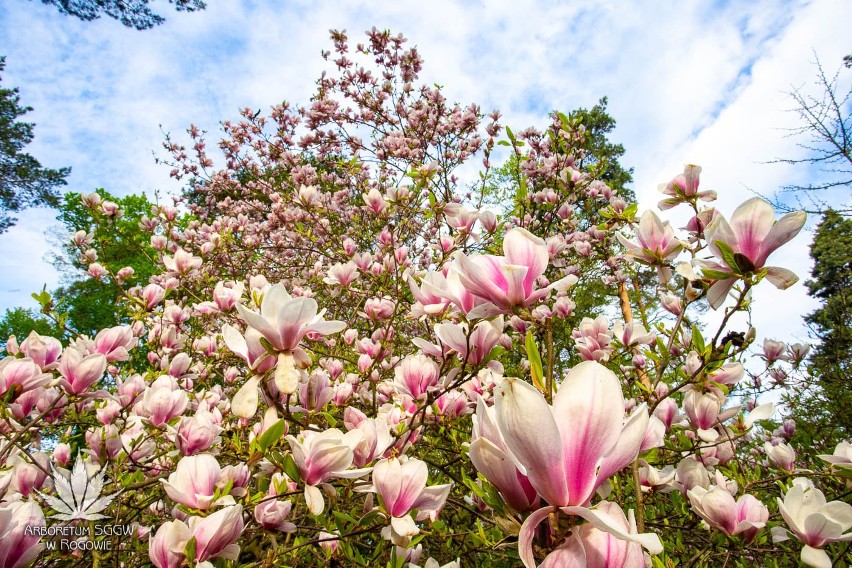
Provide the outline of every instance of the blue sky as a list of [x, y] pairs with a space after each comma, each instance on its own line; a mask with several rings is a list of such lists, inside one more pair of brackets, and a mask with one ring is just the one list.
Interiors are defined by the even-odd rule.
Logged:
[[[3, 85], [20, 87], [22, 101], [36, 109], [26, 117], [36, 124], [36, 141], [27, 148], [48, 167], [72, 166], [69, 189], [77, 192], [103, 187], [116, 194], [178, 190], [166, 167], [154, 163], [166, 131], [179, 136], [191, 123], [214, 133], [220, 121], [236, 118], [241, 107], [266, 109], [281, 100], [306, 103], [323, 64], [319, 52], [329, 47], [328, 29], [346, 29], [353, 38], [374, 26], [405, 34], [425, 58], [422, 81], [442, 84], [449, 99], [503, 111], [504, 123], [518, 129], [546, 124], [546, 112], [592, 105], [604, 95], [619, 126], [612, 137], [628, 148], [624, 163], [635, 168], [634, 187], [643, 209], [656, 206], [658, 185], [681, 171], [684, 162], [703, 165], [702, 186], [720, 192], [719, 208], [729, 213], [754, 190], [768, 194], [784, 184], [808, 179], [806, 168], [763, 163], [779, 156], [798, 156], [797, 142], [783, 135], [796, 124], [786, 92], [792, 87], [813, 88], [815, 52], [832, 73], [852, 47], [847, 40], [852, 4], [844, 0], [726, 2], [534, 1], [520, 3], [513, 0], [410, 2], [298, 2], [209, 0], [206, 12], [177, 14], [163, 1], [152, 2], [168, 20], [163, 26], [139, 33], [108, 19], [87, 23], [59, 15], [54, 8], [32, 0], [7, 0], [0, 5], [0, 54], [8, 55]], [[0, 236], [2, 280], [0, 308], [32, 304], [30, 292], [57, 284], [57, 273], [41, 258], [50, 250], [43, 232], [56, 222], [51, 210], [37, 209], [22, 213], [18, 227]], [[757, 327], [803, 338], [806, 332], [793, 314], [814, 307], [801, 284], [781, 294], [766, 283], [754, 308]], [[807, 250], [811, 235], [805, 234], [772, 257], [772, 264], [791, 267], [805, 280], [809, 270]], [[778, 301], [791, 308], [789, 313], [777, 309]]]

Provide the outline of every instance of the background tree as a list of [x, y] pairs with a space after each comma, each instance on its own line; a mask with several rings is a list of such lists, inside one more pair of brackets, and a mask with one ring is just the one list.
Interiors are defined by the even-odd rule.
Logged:
[[[149, 0], [42, 0], [43, 3], [55, 6], [62, 14], [74, 16], [85, 21], [91, 21], [99, 18], [104, 15], [119, 21], [124, 25], [139, 30], [149, 29], [164, 22], [165, 18], [153, 12], [149, 5]], [[174, 4], [176, 10], [190, 12], [206, 9], [206, 4], [201, 0], [169, 0], [169, 4]]]
[[[780, 158], [772, 162], [815, 167], [817, 182], [805, 185], [787, 185], [780, 192], [792, 195], [797, 204], [792, 207], [784, 204], [782, 199], [774, 204], [782, 210], [805, 209], [808, 213], [821, 214], [830, 208], [845, 216], [852, 214], [850, 199], [852, 195], [852, 99], [852, 82], [847, 82], [848, 76], [841, 77], [841, 69], [829, 78], [818, 59], [815, 64], [817, 69], [816, 83], [818, 95], [805, 94], [800, 88], [794, 88], [789, 94], [795, 105], [794, 111], [800, 116], [801, 126], [792, 130], [790, 135], [805, 140], [797, 145], [807, 152], [804, 158]], [[847, 69], [852, 59], [847, 56], [843, 61]]]
[[[70, 168], [62, 168], [58, 170], [43, 168], [38, 160], [22, 151], [33, 139], [34, 124], [16, 120], [31, 110], [31, 107], [21, 106], [17, 88], [10, 89], [0, 88], [0, 233], [4, 232], [15, 223], [15, 218], [9, 215], [30, 206], [45, 205], [55, 207], [59, 202], [59, 194], [57, 188], [66, 184], [65, 179], [70, 172]], [[5, 68], [5, 57], [0, 57], [0, 74]]]
[[844, 218], [835, 211], [829, 210], [818, 227], [811, 249], [811, 256], [814, 261], [813, 279], [807, 282], [810, 295], [822, 301], [822, 306], [805, 317], [814, 335], [821, 341], [811, 354], [809, 370], [814, 380], [809, 389], [797, 393], [796, 404], [804, 419], [799, 419], [799, 432], [804, 442], [830, 448], [837, 442], [852, 435], [852, 415], [848, 412], [852, 404], [852, 391], [847, 387], [852, 369], [852, 220]]

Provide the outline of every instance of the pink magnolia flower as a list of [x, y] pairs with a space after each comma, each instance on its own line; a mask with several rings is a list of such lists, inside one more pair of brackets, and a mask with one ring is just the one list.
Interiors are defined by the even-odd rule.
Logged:
[[384, 536], [400, 547], [407, 545], [411, 538], [420, 532], [414, 520], [409, 514], [411, 510], [417, 509], [417, 520], [424, 520], [428, 518], [434, 520], [447, 499], [451, 488], [450, 484], [426, 487], [428, 470], [425, 462], [411, 458], [406, 460], [404, 457], [378, 461], [373, 469], [373, 491], [377, 492], [381, 499], [384, 511], [391, 518], [391, 526], [382, 531]]
[[503, 242], [504, 256], [484, 255], [467, 256], [462, 253], [457, 254], [454, 267], [464, 287], [471, 293], [484, 299], [492, 305], [488, 309], [480, 308], [468, 315], [472, 318], [511, 312], [514, 307], [529, 306], [545, 297], [555, 288], [566, 289], [578, 281], [575, 276], [569, 276], [545, 288], [536, 289], [536, 280], [545, 273], [549, 260], [548, 247], [544, 240], [521, 228], [514, 228], [505, 235]]
[[696, 199], [700, 199], [704, 201], [711, 201], [716, 199], [717, 194], [714, 190], [698, 192], [699, 178], [702, 168], [696, 165], [689, 164], [684, 166], [684, 173], [679, 175], [674, 178], [667, 184], [660, 184], [659, 189], [663, 194], [671, 196], [659, 202], [658, 207], [662, 210], [667, 210], [681, 203], [688, 202], [694, 203]]
[[125, 361], [129, 359], [129, 350], [135, 346], [136, 340], [133, 335], [132, 329], [128, 326], [118, 326], [99, 331], [94, 340], [94, 352], [104, 354], [109, 362], [121, 361]]
[[773, 446], [769, 441], [764, 444], [764, 449], [768, 457], [775, 466], [782, 470], [789, 472], [794, 471], [795, 467], [796, 453], [792, 446], [784, 443], [779, 443]]
[[658, 267], [659, 279], [661, 283], [667, 282], [672, 275], [666, 264], [677, 256], [683, 247], [683, 243], [675, 237], [674, 231], [668, 222], [662, 223], [656, 213], [649, 210], [642, 215], [635, 233], [640, 244], [633, 243], [620, 234], [616, 235], [619, 241], [627, 250], [627, 256], [638, 262]]
[[248, 365], [250, 369], [262, 374], [271, 369], [275, 366], [276, 361], [275, 357], [271, 356], [263, 345], [260, 340], [262, 336], [260, 332], [251, 327], [247, 328], [244, 335], [226, 323], [222, 328], [222, 335], [226, 346], [233, 352], [241, 357]]
[[41, 336], [34, 331], [31, 331], [27, 338], [20, 344], [20, 350], [37, 365], [43, 370], [52, 369], [62, 352], [62, 346], [58, 339], [47, 336]]
[[506, 378], [495, 390], [495, 403], [498, 425], [508, 448], [526, 470], [530, 483], [542, 497], [554, 506], [587, 505], [598, 487], [612, 475], [635, 459], [648, 426], [649, 416], [643, 404], [625, 422], [624, 401], [619, 381], [613, 373], [596, 362], [582, 362], [569, 372], [553, 400], [553, 406], [548, 405], [541, 393], [529, 384], [514, 378]]
[[183, 565], [185, 558], [184, 549], [191, 536], [188, 526], [179, 520], [163, 523], [149, 542], [149, 558], [156, 568], [178, 568]]
[[538, 495], [525, 474], [519, 470], [496, 424], [496, 412], [494, 407], [488, 407], [480, 396], [477, 396], [477, 407], [471, 442], [469, 448], [469, 456], [474, 466], [490, 483], [496, 487], [506, 504], [516, 511], [522, 512], [536, 506], [539, 501]]
[[420, 353], [416, 355], [405, 357], [395, 369], [395, 380], [394, 385], [398, 392], [408, 395], [415, 399], [425, 395], [428, 389], [438, 384], [440, 370], [437, 364], [431, 359]]
[[[809, 566], [820, 568], [830, 568], [833, 564], [827, 554], [821, 549], [826, 545], [833, 542], [852, 542], [852, 532], [848, 532], [852, 526], [852, 505], [839, 501], [826, 502], [825, 496], [810, 480], [796, 477], [791, 488], [785, 495], [783, 501], [778, 497], [779, 510], [787, 524], [798, 539], [805, 544], [801, 554], [802, 562]], [[776, 542], [787, 538], [782, 532], [776, 531], [772, 535]]]
[[170, 271], [180, 274], [186, 274], [201, 266], [203, 260], [180, 248], [175, 251], [174, 256], [163, 255], [162, 261], [165, 267]]
[[29, 565], [38, 555], [46, 545], [39, 543], [40, 538], [37, 531], [32, 530], [45, 526], [44, 514], [38, 505], [33, 501], [14, 501], [0, 509], [0, 553], [0, 566], [7, 568], [22, 568]]
[[[267, 499], [255, 506], [254, 513], [255, 519], [260, 526], [267, 530], [291, 533], [296, 531], [296, 525], [288, 521], [292, 507], [292, 502], [289, 500], [281, 501], [277, 499]], [[276, 495], [274, 491], [270, 489], [270, 496]]]
[[175, 471], [169, 476], [168, 480], [161, 480], [164, 489], [169, 497], [174, 501], [195, 509], [205, 510], [211, 507], [217, 482], [221, 473], [221, 469], [216, 459], [211, 454], [201, 454], [183, 457], [178, 463]]
[[141, 401], [136, 404], [135, 409], [139, 415], [148, 418], [151, 424], [156, 427], [163, 426], [176, 417], [181, 415], [188, 408], [189, 400], [186, 392], [180, 388], [175, 379], [168, 375], [162, 375], [146, 389]]
[[709, 490], [703, 488], [699, 486], [689, 490], [687, 494], [694, 510], [701, 517], [712, 527], [730, 536], [734, 536], [742, 534], [746, 541], [751, 541], [766, 524], [769, 516], [768, 508], [751, 495], [746, 494], [742, 496], [735, 502], [733, 497], [726, 489], [716, 486], [711, 486]]
[[191, 560], [195, 565], [216, 558], [235, 560], [239, 557], [240, 546], [235, 544], [245, 526], [242, 517], [242, 506], [237, 505], [224, 508], [205, 518], [194, 516], [189, 518], [187, 523], [180, 520], [163, 523], [149, 544], [149, 557], [154, 565], [160, 568], [179, 568], [186, 558], [184, 552], [187, 543], [191, 538], [195, 538], [195, 558]]
[[341, 321], [325, 321], [322, 317], [326, 310], [318, 311], [318, 305], [314, 299], [305, 297], [291, 297], [282, 284], [277, 284], [268, 289], [264, 294], [259, 313], [249, 310], [238, 303], [237, 309], [241, 317], [252, 328], [259, 332], [279, 354], [275, 377], [275, 384], [281, 392], [288, 394], [295, 392], [298, 380], [294, 371], [294, 358], [301, 360], [307, 359], [307, 355], [299, 348], [299, 344], [306, 335], [326, 335], [342, 331], [347, 325]]
[[149, 284], [142, 289], [141, 298], [146, 308], [150, 310], [160, 303], [164, 299], [166, 291], [163, 287], [157, 284]]
[[24, 393], [37, 389], [49, 383], [53, 377], [48, 373], [42, 373], [40, 368], [30, 358], [18, 359], [11, 357], [7, 357], [0, 360], [0, 396], [6, 395], [10, 390], [14, 392], [12, 400]]
[[475, 366], [480, 364], [490, 353], [500, 340], [504, 326], [503, 317], [501, 316], [492, 320], [481, 321], [474, 326], [472, 331], [469, 331], [469, 325], [465, 323], [448, 323], [436, 324], [434, 328], [436, 336], [447, 346], [456, 351], [459, 359]]
[[200, 408], [193, 417], [182, 417], [175, 432], [174, 440], [175, 444], [182, 455], [189, 456], [209, 449], [217, 440], [222, 428], [213, 422], [213, 414]]
[[286, 438], [291, 448], [293, 458], [300, 472], [301, 479], [305, 484], [305, 496], [308, 507], [312, 514], [320, 515], [324, 508], [324, 499], [318, 485], [334, 478], [357, 478], [369, 473], [370, 468], [348, 470], [354, 459], [354, 449], [358, 444], [362, 435], [361, 430], [354, 429], [345, 434], [336, 429], [329, 429], [321, 432], [307, 430], [300, 433], [299, 439], [289, 434]]
[[84, 356], [75, 348], [66, 348], [60, 361], [59, 371], [63, 378], [58, 382], [70, 395], [80, 395], [89, 389], [94, 382], [101, 378], [107, 368], [107, 358], [102, 353], [96, 353]]
[[[767, 279], [779, 289], [787, 289], [799, 280], [789, 269], [765, 266], [768, 258], [773, 252], [796, 236], [804, 225], [807, 217], [803, 211], [790, 213], [775, 222], [773, 207], [763, 199], [755, 197], [740, 205], [732, 214], [730, 224], [721, 214], [705, 228], [705, 237], [712, 253], [721, 263], [708, 260], [701, 261], [700, 265], [715, 281], [708, 291], [708, 301], [715, 310], [722, 304], [728, 292], [739, 277], [765, 269]], [[732, 250], [734, 257], [726, 260], [723, 251], [725, 244]]]
[[[609, 532], [603, 531], [588, 523], [580, 526], [564, 544], [549, 554], [539, 568], [645, 568], [645, 560], [641, 545], [637, 542], [620, 539]], [[631, 535], [638, 535], [634, 512], [630, 510], [628, 518], [617, 504], [604, 501], [595, 506], [597, 510], [611, 518], [624, 533]]]

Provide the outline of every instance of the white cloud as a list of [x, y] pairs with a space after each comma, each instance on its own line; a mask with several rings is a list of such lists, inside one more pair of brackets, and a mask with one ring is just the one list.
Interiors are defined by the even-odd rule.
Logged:
[[[704, 185], [720, 190], [720, 207], [729, 212], [749, 194], [746, 186], [767, 193], [800, 174], [789, 167], [759, 163], [795, 151], [794, 143], [777, 130], [792, 124], [784, 91], [811, 80], [811, 47], [827, 62], [839, 62], [847, 47], [845, 23], [852, 19], [852, 5], [838, 0], [687, 3], [657, 3], [652, 11], [644, 4], [603, 0], [583, 4], [545, 1], [522, 3], [503, 0], [492, 2], [240, 2], [210, 2], [206, 11], [180, 15], [163, 6], [167, 24], [144, 33], [126, 29], [111, 20], [81, 23], [35, 1], [0, 6], [0, 36], [4, 37], [9, 62], [3, 84], [21, 86], [23, 100], [36, 109], [29, 118], [38, 125], [32, 152], [48, 166], [73, 166], [69, 189], [85, 192], [101, 186], [119, 194], [159, 188], [170, 192], [178, 189], [165, 167], [154, 164], [151, 152], [159, 152], [163, 130], [179, 135], [191, 122], [214, 132], [220, 120], [236, 118], [239, 108], [265, 109], [283, 100], [306, 103], [323, 64], [318, 52], [329, 47], [328, 28], [347, 29], [353, 39], [372, 26], [404, 33], [426, 59], [421, 80], [443, 84], [449, 100], [479, 103], [484, 110], [499, 108], [512, 128], [546, 124], [546, 112], [589, 106], [606, 94], [618, 127], [613, 137], [627, 148], [625, 163], [636, 168], [635, 190], [644, 207], [652, 207], [659, 198], [655, 186], [678, 173], [687, 160], [705, 166]], [[0, 238], [5, 250], [3, 270], [21, 272], [20, 295], [5, 293], [0, 299], [5, 307], [27, 301], [29, 292], [55, 280], [50, 268], [32, 261], [47, 247], [38, 236], [46, 219], [25, 216], [19, 228]], [[801, 236], [773, 262], [793, 268], [804, 278], [808, 274], [807, 235]], [[777, 317], [778, 309], [761, 312], [759, 295], [754, 318], [759, 325], [800, 334], [798, 317]], [[781, 297], [792, 313], [806, 311], [807, 298], [801, 285]]]

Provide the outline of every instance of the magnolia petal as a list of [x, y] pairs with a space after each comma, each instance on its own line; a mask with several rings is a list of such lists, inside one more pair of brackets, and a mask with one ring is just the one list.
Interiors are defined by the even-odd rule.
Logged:
[[318, 487], [311, 485], [306, 485], [305, 488], [304, 493], [308, 510], [314, 515], [321, 515], [324, 509], [324, 499], [321, 491]]
[[525, 266], [506, 264], [500, 268], [507, 285], [505, 296], [508, 306], [513, 306], [524, 305], [527, 297], [527, 292], [531, 290], [531, 286], [525, 289], [529, 268]]
[[785, 290], [795, 284], [799, 279], [795, 273], [787, 269], [779, 267], [767, 267], [766, 279], [776, 287], [781, 290]]
[[718, 309], [724, 302], [729, 292], [735, 283], [737, 279], [733, 278], [730, 278], [714, 282], [707, 291], [707, 299], [713, 309]]
[[735, 210], [731, 217], [730, 225], [737, 237], [736, 243], [729, 241], [724, 241], [731, 245], [735, 252], [739, 252], [749, 258], [756, 266], [760, 266], [761, 249], [775, 222], [774, 209], [768, 202], [758, 197], [753, 197], [742, 204]]
[[769, 255], [780, 247], [794, 238], [800, 231], [804, 225], [807, 219], [807, 214], [803, 211], [798, 211], [789, 213], [777, 221], [772, 227], [764, 239], [761, 246], [761, 253], [757, 265], [760, 266], [764, 264]]
[[487, 302], [476, 306], [468, 312], [467, 317], [468, 320], [484, 319], [496, 316], [505, 313], [505, 309], [504, 311], [491, 302]]
[[[615, 445], [606, 456], [600, 466], [598, 474], [598, 481], [602, 482], [634, 460], [637, 456], [646, 433], [650, 419], [645, 403], [636, 409], [626, 422]], [[664, 428], [661, 421], [660, 425]]]
[[418, 509], [417, 520], [423, 520], [426, 518], [435, 519], [438, 511], [444, 506], [453, 484], [443, 484], [428, 487], [424, 489], [412, 505], [412, 509]]
[[[557, 501], [544, 494], [548, 501], [556, 505], [585, 504], [593, 494], [597, 479], [597, 470], [602, 458], [613, 450], [621, 435], [624, 412], [623, 397], [620, 384], [613, 372], [595, 361], [585, 361], [575, 366], [567, 375], [553, 401], [553, 417], [559, 421], [559, 430], [562, 447], [561, 453], [563, 462], [559, 471], [567, 471], [565, 482], [570, 501]], [[610, 467], [617, 464], [624, 450], [620, 450]], [[545, 436], [544, 431], [536, 434], [530, 434], [529, 438]], [[643, 427], [636, 445], [636, 451], [644, 433]], [[523, 463], [528, 463], [516, 453]], [[626, 440], [626, 446], [632, 441]]]
[[[587, 556], [582, 542], [575, 535], [568, 538], [565, 542], [547, 556], [538, 568], [587, 568]], [[644, 560], [641, 565], [644, 568]]]
[[533, 537], [539, 524], [550, 514], [557, 511], [558, 507], [548, 506], [540, 509], [531, 514], [524, 522], [520, 530], [518, 537], [518, 550], [520, 558], [526, 568], [536, 568], [535, 559], [532, 546]]
[[292, 354], [288, 353], [279, 353], [276, 367], [274, 375], [274, 381], [277, 388], [280, 392], [287, 395], [292, 394], [297, 390], [299, 382], [299, 375], [295, 367], [295, 362]]
[[805, 544], [801, 552], [801, 560], [806, 565], [815, 568], [832, 568], [833, 563], [825, 551]]
[[495, 405], [498, 425], [508, 448], [526, 468], [529, 481], [537, 491], [551, 503], [568, 503], [568, 493], [565, 484], [565, 467], [560, 433], [549, 406], [540, 392], [530, 385], [518, 379], [506, 378], [497, 388], [495, 394]]
[[775, 406], [771, 403], [767, 403], [755, 407], [744, 420], [744, 424], [747, 428], [751, 428], [754, 423], [759, 420], [766, 420], [772, 417], [775, 411]]
[[243, 418], [249, 418], [253, 417], [257, 410], [259, 402], [258, 387], [261, 380], [259, 376], [255, 375], [248, 380], [232, 399], [231, 404], [231, 411], [237, 416]]
[[402, 517], [391, 517], [391, 526], [396, 534], [403, 537], [412, 537], [416, 535], [420, 532], [415, 522], [409, 514]]
[[618, 519], [602, 511], [578, 506], [572, 506], [568, 507], [561, 507], [561, 510], [567, 514], [580, 516], [586, 520], [596, 528], [606, 532], [620, 539], [638, 543], [652, 555], [660, 554], [663, 550], [663, 546], [659, 536], [653, 533], [645, 533], [633, 534], [625, 531], [622, 523], [619, 523]]
[[522, 266], [527, 268], [523, 285], [527, 290], [531, 290], [534, 281], [545, 272], [549, 259], [547, 243], [539, 237], [522, 228], [516, 227], [509, 231], [505, 236], [503, 242], [504, 255], [508, 264]]

